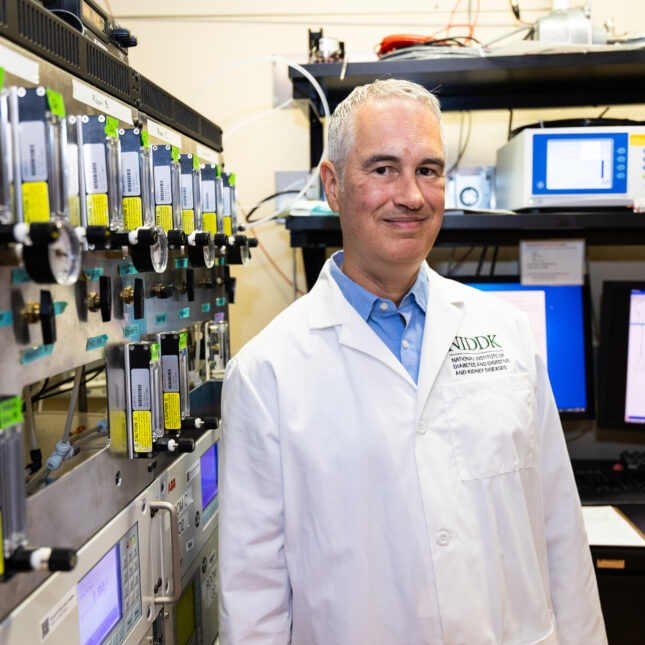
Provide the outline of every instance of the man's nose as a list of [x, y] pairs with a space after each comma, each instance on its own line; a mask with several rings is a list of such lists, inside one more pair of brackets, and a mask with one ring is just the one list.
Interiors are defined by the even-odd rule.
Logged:
[[395, 201], [397, 205], [402, 206], [410, 210], [418, 210], [423, 206], [424, 198], [417, 181], [417, 177], [415, 173], [402, 173], [397, 182], [397, 189], [395, 197]]

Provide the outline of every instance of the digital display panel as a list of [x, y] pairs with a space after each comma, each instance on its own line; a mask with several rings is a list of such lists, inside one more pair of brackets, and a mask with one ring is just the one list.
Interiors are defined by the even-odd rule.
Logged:
[[588, 399], [590, 368], [587, 357], [587, 336], [588, 332], [583, 303], [583, 286], [526, 286], [516, 282], [476, 282], [469, 285], [507, 301], [526, 312], [534, 332], [538, 350], [544, 357], [556, 403], [560, 412], [585, 413], [589, 411], [590, 403]]
[[187, 645], [194, 633], [196, 628], [195, 611], [195, 595], [194, 584], [192, 581], [182, 594], [182, 595], [176, 606], [176, 615], [177, 645]]
[[121, 597], [120, 590], [119, 547], [117, 543], [77, 584], [78, 607], [80, 635], [80, 645], [96, 645], [100, 644], [122, 617]]
[[200, 457], [201, 483], [202, 505], [202, 511], [217, 494], [218, 488], [218, 457], [217, 442]]
[[631, 423], [645, 423], [645, 290], [632, 289], [630, 294], [626, 384], [625, 413], [625, 421]]
[[613, 139], [561, 138], [563, 139], [548, 139], [547, 144], [546, 185], [548, 190], [570, 190], [611, 189], [613, 182], [613, 160], [614, 156]]

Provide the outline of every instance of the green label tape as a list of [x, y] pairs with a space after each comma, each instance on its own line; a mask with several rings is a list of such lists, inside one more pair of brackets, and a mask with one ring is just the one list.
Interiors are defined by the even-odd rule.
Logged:
[[173, 161], [178, 162], [179, 160], [179, 150], [176, 146], [172, 146], [171, 149], [171, 156]]
[[221, 307], [221, 306], [225, 306], [226, 302], [226, 299], [222, 297], [216, 299], [216, 306]]
[[190, 315], [190, 309], [191, 308], [187, 307], [179, 310], [179, 318], [182, 319], [188, 318]]
[[55, 315], [59, 315], [63, 313], [66, 308], [68, 303], [65, 301], [57, 301], [53, 303]]
[[0, 312], [0, 327], [10, 326], [13, 322], [13, 318], [12, 311], [9, 310]]
[[156, 343], [155, 343], [151, 345], [151, 356], [150, 360], [152, 361], [157, 360], [159, 359], [160, 349], [160, 345]]
[[46, 91], [49, 108], [52, 113], [62, 118], [66, 116], [63, 98], [61, 94], [51, 89], [47, 88]]
[[0, 89], [4, 88], [3, 87], [4, 79], [4, 68], [2, 67], [0, 67]]
[[193, 168], [197, 170], [199, 169], [199, 159], [197, 155], [193, 155], [192, 159], [193, 163]]
[[118, 119], [114, 118], [115, 117], [106, 116], [106, 121], [104, 131], [107, 136], [115, 138], [118, 138]]
[[167, 322], [167, 314], [165, 313], [160, 313], [162, 314], [157, 314], [155, 317], [155, 324], [158, 325], [163, 324]]
[[102, 276], [103, 272], [103, 268], [99, 267], [99, 268], [84, 269], [84, 274], [87, 280], [97, 280]]
[[123, 332], [124, 337], [127, 338], [135, 336], [138, 336], [139, 332], [139, 325], [137, 324], [132, 324], [124, 327]]
[[187, 347], [187, 334], [188, 333], [184, 332], [180, 333], [179, 342], [179, 349], [182, 349]]
[[136, 268], [132, 264], [126, 263], [128, 264], [120, 264], [119, 267], [119, 274], [123, 276], [124, 275], [129, 275], [136, 274], [137, 272]]
[[21, 352], [20, 360], [21, 364], [26, 364], [34, 361], [43, 357], [51, 354], [53, 350], [53, 344], [46, 345], [41, 345], [26, 349]]
[[108, 338], [107, 334], [97, 336], [88, 338], [86, 345], [86, 351], [90, 351], [96, 349], [104, 347], [106, 345]]
[[216, 166], [216, 171], [217, 177], [221, 177], [221, 170], [219, 165]]
[[149, 135], [147, 131], [143, 130], [141, 130], [141, 143], [143, 147], [150, 147], [149, 140]]
[[210, 311], [210, 303], [203, 303], [201, 309], [203, 313], [206, 313]]
[[22, 421], [23, 420], [22, 411], [22, 401], [20, 397], [11, 397], [0, 401], [0, 429], [5, 429]]
[[175, 263], [175, 268], [187, 268], [188, 264], [188, 259], [186, 258], [176, 258]]
[[16, 268], [12, 270], [12, 283], [15, 284], [31, 282], [31, 279], [25, 268], [19, 267], [21, 268]]
[[235, 186], [236, 178], [236, 177], [235, 173], [231, 173], [229, 177], [229, 185], [231, 186]]

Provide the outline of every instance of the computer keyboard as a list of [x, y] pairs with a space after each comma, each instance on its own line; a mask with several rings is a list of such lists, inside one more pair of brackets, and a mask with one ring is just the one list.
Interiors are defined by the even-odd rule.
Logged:
[[573, 461], [574, 474], [581, 500], [585, 504], [645, 503], [645, 469], [627, 467], [626, 462], [621, 456], [621, 461]]

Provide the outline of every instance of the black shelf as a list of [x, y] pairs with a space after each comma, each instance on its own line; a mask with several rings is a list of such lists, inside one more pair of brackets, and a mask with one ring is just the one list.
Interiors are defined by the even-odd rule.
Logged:
[[[341, 63], [313, 64], [303, 66], [322, 86], [332, 111], [356, 86], [381, 78], [396, 77], [416, 82], [431, 90], [435, 90], [444, 111], [629, 104], [645, 103], [645, 50], [619, 50], [599, 52], [532, 54], [513, 56], [496, 56], [464, 58], [444, 58], [432, 60], [402, 60], [348, 63], [345, 78], [340, 79]], [[320, 111], [319, 100], [311, 85], [299, 71], [290, 69], [289, 74], [293, 84], [293, 97], [297, 99], [311, 99]]]
[[[645, 215], [622, 209], [598, 212], [559, 212], [506, 215], [494, 215], [481, 213], [455, 214], [449, 213], [445, 215], [435, 246], [515, 246], [522, 240], [547, 239], [584, 239], [587, 245], [645, 245]], [[327, 246], [339, 248], [343, 245], [339, 218], [335, 216], [288, 216], [285, 221], [286, 228], [290, 231], [291, 247], [302, 249], [308, 288], [313, 285], [325, 260]]]

